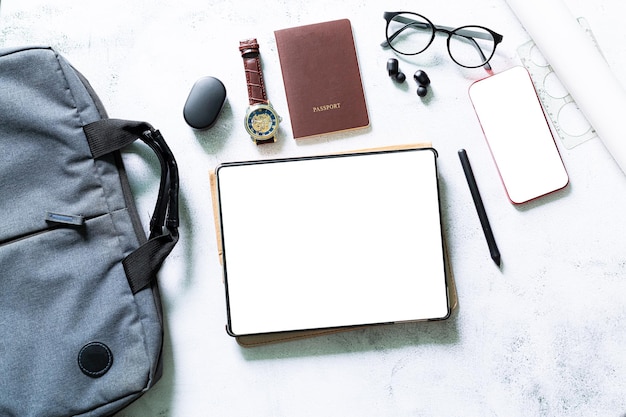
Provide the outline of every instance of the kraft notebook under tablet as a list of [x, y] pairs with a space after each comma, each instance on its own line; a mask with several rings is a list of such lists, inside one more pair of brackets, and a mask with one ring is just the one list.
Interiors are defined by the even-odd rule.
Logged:
[[228, 318], [227, 330], [234, 336], [447, 318], [450, 314], [437, 178], [436, 152], [432, 149], [399, 150], [221, 164], [216, 170], [217, 191]]

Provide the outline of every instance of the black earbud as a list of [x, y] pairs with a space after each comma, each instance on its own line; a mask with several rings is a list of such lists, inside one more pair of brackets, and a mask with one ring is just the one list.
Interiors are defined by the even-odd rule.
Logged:
[[414, 75], [414, 78], [416, 82], [420, 85], [427, 86], [430, 84], [430, 79], [426, 72], [422, 70], [417, 70]]
[[418, 83], [417, 94], [419, 97], [423, 97], [427, 95], [428, 91], [427, 87], [430, 83], [430, 79], [426, 72], [421, 70], [417, 70], [414, 75], [414, 80]]
[[388, 75], [396, 81], [400, 83], [404, 82], [406, 78], [405, 74], [400, 71], [399, 72], [399, 67], [398, 60], [395, 58], [390, 58], [387, 62], [387, 67]]

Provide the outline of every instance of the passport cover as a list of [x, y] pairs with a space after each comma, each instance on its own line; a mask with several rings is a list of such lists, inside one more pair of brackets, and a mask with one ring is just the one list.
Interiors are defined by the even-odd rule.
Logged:
[[292, 128], [294, 139], [365, 127], [369, 126], [369, 119], [351, 25], [349, 19], [342, 19], [279, 30], [274, 31]]

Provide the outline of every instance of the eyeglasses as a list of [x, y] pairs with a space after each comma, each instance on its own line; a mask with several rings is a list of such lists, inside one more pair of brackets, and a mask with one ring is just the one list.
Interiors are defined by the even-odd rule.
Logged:
[[471, 25], [454, 28], [434, 25], [430, 20], [420, 14], [409, 12], [384, 12], [384, 18], [386, 22], [386, 41], [380, 44], [384, 47], [390, 47], [395, 51], [404, 55], [416, 55], [426, 50], [432, 43], [437, 32], [445, 33], [448, 37], [447, 42], [448, 53], [453, 61], [459, 65], [468, 68], [477, 68], [483, 66], [488, 70], [492, 69], [488, 63], [493, 56], [497, 45], [502, 42], [503, 36], [483, 26]]

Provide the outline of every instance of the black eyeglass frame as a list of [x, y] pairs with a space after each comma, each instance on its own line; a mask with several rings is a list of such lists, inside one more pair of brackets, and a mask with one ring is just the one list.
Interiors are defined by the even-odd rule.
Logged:
[[[447, 34], [447, 47], [450, 58], [458, 65], [467, 68], [473, 68], [484, 67], [488, 70], [491, 70], [489, 63], [494, 54], [498, 44], [502, 42], [503, 36], [492, 30], [483, 26], [477, 25], [467, 25], [456, 28], [435, 25], [429, 19], [422, 15], [417, 13], [405, 11], [397, 12], [384, 12], [383, 16], [386, 22], [385, 32], [386, 40], [380, 46], [392, 48], [397, 53], [410, 56], [419, 54], [425, 51], [433, 42], [437, 32], [441, 32]], [[408, 53], [402, 52], [393, 47], [391, 43], [396, 36], [399, 35], [404, 28], [397, 31], [390, 38], [388, 34], [391, 21], [400, 14], [407, 14], [414, 15], [424, 20], [429, 25], [432, 32], [430, 39], [426, 46], [419, 51], [414, 53]], [[458, 35], [471, 41], [471, 43], [480, 55], [483, 61], [481, 64], [471, 66], [465, 65], [457, 61], [453, 56], [450, 49], [450, 43], [453, 35]], [[488, 40], [493, 39], [494, 45], [490, 56], [486, 57], [482, 49], [476, 42], [474, 38], [486, 39]], [[420, 26], [427, 27], [425, 23], [408, 19], [398, 22], [410, 24], [413, 26]], [[471, 28], [480, 28], [490, 34], [491, 38], [486, 37], [486, 34], [480, 32], [472, 31]]]

